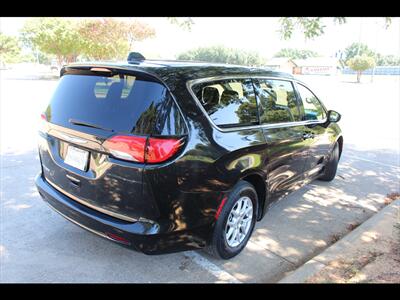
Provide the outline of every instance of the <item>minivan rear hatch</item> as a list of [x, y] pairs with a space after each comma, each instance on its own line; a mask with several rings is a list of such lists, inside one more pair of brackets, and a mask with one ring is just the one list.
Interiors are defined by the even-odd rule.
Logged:
[[151, 220], [157, 218], [159, 214], [156, 204], [150, 198], [143, 199], [143, 169], [147, 163], [163, 163], [178, 153], [185, 140], [185, 130], [170, 127], [172, 117], [176, 121], [178, 110], [168, 90], [160, 81], [148, 74], [113, 68], [82, 66], [63, 68], [59, 84], [46, 110], [42, 115], [43, 125], [39, 133], [42, 137], [39, 148], [43, 174], [46, 180], [56, 189], [73, 199], [96, 210], [127, 221], [134, 221], [142, 218]]

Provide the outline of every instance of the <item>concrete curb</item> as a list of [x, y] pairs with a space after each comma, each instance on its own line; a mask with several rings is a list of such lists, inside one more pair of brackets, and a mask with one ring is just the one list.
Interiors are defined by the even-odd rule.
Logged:
[[320, 254], [307, 262], [292, 273], [282, 279], [277, 283], [302, 283], [317, 273], [331, 261], [340, 257], [356, 244], [356, 242], [360, 240], [362, 236], [369, 232], [374, 231], [379, 232], [379, 229], [386, 230], [393, 228], [395, 223], [400, 221], [400, 199], [399, 199], [392, 202], [392, 203], [385, 207], [369, 219], [331, 246], [326, 249]]

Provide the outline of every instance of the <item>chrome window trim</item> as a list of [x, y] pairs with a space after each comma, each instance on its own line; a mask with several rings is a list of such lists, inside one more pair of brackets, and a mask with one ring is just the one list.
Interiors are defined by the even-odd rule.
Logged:
[[[309, 89], [304, 83], [296, 79], [278, 77], [270, 76], [265, 76], [233, 75], [231, 76], [227, 75], [222, 76], [216, 76], [198, 79], [190, 80], [186, 82], [186, 86], [189, 92], [197, 105], [213, 127], [217, 130], [221, 132], [229, 132], [242, 130], [249, 129], [267, 129], [278, 128], [291, 127], [305, 125], [305, 126], [310, 125], [323, 124], [327, 122], [327, 118], [317, 121], [299, 121], [279, 123], [240, 126], [228, 128], [222, 128], [215, 124], [206, 111], [200, 101], [195, 94], [192, 89], [193, 86], [197, 84], [219, 80], [238, 79], [266, 79], [287, 81], [291, 82], [294, 88], [296, 88], [294, 83], [298, 83], [303, 85]], [[326, 108], [322, 105], [324, 109]]]

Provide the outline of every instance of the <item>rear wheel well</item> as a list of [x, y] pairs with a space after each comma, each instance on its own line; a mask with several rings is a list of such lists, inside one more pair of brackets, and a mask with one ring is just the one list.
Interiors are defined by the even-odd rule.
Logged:
[[253, 185], [257, 193], [258, 201], [258, 205], [257, 220], [261, 220], [262, 213], [266, 198], [266, 187], [265, 182], [262, 177], [262, 176], [255, 174], [251, 174], [241, 179], [245, 181], [246, 181]]

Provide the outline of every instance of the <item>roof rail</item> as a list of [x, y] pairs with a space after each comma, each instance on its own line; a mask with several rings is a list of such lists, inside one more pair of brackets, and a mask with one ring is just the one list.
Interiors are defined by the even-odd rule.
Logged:
[[141, 53], [137, 52], [130, 52], [127, 59], [128, 62], [135, 61], [141, 61], [146, 59]]

